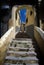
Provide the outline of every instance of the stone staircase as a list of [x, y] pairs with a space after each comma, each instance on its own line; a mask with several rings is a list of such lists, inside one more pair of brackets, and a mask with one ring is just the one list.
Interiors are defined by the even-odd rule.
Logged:
[[37, 55], [35, 51], [35, 47], [34, 49], [32, 42], [33, 44], [32, 39], [19, 38], [18, 39], [14, 39], [11, 41], [7, 50], [7, 53], [5, 58], [4, 65], [39, 65], [38, 62], [39, 61], [37, 57], [36, 58]]

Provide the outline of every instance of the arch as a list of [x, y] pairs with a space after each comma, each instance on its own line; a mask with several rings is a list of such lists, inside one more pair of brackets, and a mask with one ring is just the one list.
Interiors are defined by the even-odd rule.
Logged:
[[23, 8], [29, 9], [33, 6], [29, 5], [21, 5], [23, 6], [18, 6], [18, 10], [17, 8], [16, 13], [21, 9], [25, 9]]
[[[16, 11], [16, 13], [19, 12], [20, 9], [24, 9], [24, 8], [27, 9], [29, 11], [29, 15], [30, 15], [30, 11], [32, 11], [33, 13], [32, 13], [32, 17], [34, 13], [33, 10], [34, 10], [34, 7], [32, 5], [21, 5], [21, 6], [18, 6], [17, 10]], [[26, 18], [28, 18], [28, 20], [25, 20], [28, 21], [28, 22], [26, 23], [26, 26], [29, 25], [29, 19], [26, 14]], [[33, 24], [34, 21], [30, 23], [30, 24]], [[31, 17], [30, 18], [31, 18]], [[34, 18], [34, 17], [33, 17]], [[32, 20], [31, 21], [32, 21]]]
[[[32, 7], [33, 9], [33, 6], [29, 5], [22, 5], [17, 7], [15, 6], [13, 6], [12, 11], [12, 16], [13, 24], [15, 29], [14, 33], [15, 32], [16, 35], [16, 22], [18, 23], [20, 22], [15, 20], [17, 19], [15, 19], [17, 12], [19, 16], [19, 10], [25, 8], [29, 10], [32, 10], [33, 11]], [[26, 22], [26, 24], [27, 24], [27, 23]], [[19, 24], [18, 25], [19, 27]]]

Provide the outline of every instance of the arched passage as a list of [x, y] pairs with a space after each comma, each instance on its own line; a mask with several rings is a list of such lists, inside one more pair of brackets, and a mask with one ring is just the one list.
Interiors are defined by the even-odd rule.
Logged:
[[[16, 30], [16, 26], [20, 27], [20, 22], [19, 24], [20, 19], [19, 14], [19, 10], [26, 8], [27, 10], [26, 18], [27, 17], [29, 19], [26, 21], [29, 21], [25, 24], [27, 25], [25, 26], [34, 25], [34, 8], [32, 6], [28, 5], [24, 5], [20, 6], [17, 7], [15, 5], [12, 10], [13, 12], [12, 13], [13, 17], [12, 15], [14, 26]], [[16, 21], [16, 14], [18, 14], [17, 19]], [[16, 33], [16, 31], [15, 29], [15, 33]], [[13, 11], [13, 10], [14, 10], [15, 11]]]

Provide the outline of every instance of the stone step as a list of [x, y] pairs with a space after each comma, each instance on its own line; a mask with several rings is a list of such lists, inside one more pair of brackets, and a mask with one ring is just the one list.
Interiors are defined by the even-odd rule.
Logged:
[[18, 57], [10, 56], [6, 56], [5, 59], [8, 60], [15, 60], [13, 61], [18, 60], [29, 61], [37, 61], [39, 60], [35, 57]]
[[27, 64], [37, 64], [39, 62], [35, 61], [20, 61], [22, 60], [18, 61], [12, 61], [8, 60], [6, 61], [5, 62], [5, 63], [16, 64], [21, 64], [25, 65], [23, 64], [24, 62], [25, 64], [26, 65]]
[[27, 44], [10, 44], [9, 48], [10, 47], [20, 47], [29, 48], [33, 48], [33, 46], [34, 45], [30, 44], [25, 45]]
[[15, 40], [11, 42], [9, 46], [13, 46], [14, 47], [18, 46], [19, 48], [19, 46], [22, 47], [33, 47], [32, 42], [33, 41], [28, 41], [22, 40], [24, 41], [19, 40]]
[[7, 53], [7, 56], [11, 56], [22, 57], [29, 57], [27, 56], [33, 57], [37, 55], [34, 54], [30, 54], [32, 53], [26, 54], [28, 53], [23, 54], [11, 53]]
[[34, 48], [30, 48], [18, 47], [9, 47], [8, 51], [9, 50], [20, 51], [35, 51], [35, 49]]
[[36, 55], [34, 56], [38, 55], [33, 51], [26, 52], [20, 51], [14, 51], [16, 52], [12, 51], [8, 50], [10, 51], [7, 51], [7, 54], [10, 53], [22, 55], [25, 54]]
[[32, 39], [30, 38], [15, 38], [17, 39], [12, 39], [14, 42], [14, 40], [18, 41], [22, 40], [20, 41], [25, 41], [23, 40], [28, 41], [32, 41]]
[[7, 56], [6, 54], [4, 65], [39, 65], [38, 62], [38, 58], [36, 57], [37, 55], [35, 52], [35, 47], [34, 49], [32, 42], [33, 44], [32, 39], [16, 39], [18, 40], [14, 39], [13, 38], [12, 43], [11, 41], [9, 47], [7, 51]]
[[[24, 63], [20, 64], [17, 63], [17, 64], [5, 63], [3, 64], [6, 65], [24, 65]], [[31, 63], [27, 64], [29, 63], [25, 64], [26, 65], [40, 65], [38, 64], [34, 64], [36, 63], [30, 64]]]
[[16, 44], [20, 43], [20, 45], [22, 41], [22, 44], [27, 44], [28, 43], [32, 44], [33, 42], [32, 41], [28, 41], [24, 40], [23, 41], [19, 40], [15, 40], [10, 42], [11, 43], [18, 43]]
[[34, 58], [30, 57], [26, 57], [24, 58], [11, 56], [7, 56], [5, 60], [5, 63], [10, 63], [14, 64], [18, 63], [21, 64], [19, 63], [23, 64], [22, 63], [28, 64], [27, 63], [33, 64], [34, 63], [38, 63], [38, 59], [35, 57], [36, 58], [32, 57]]

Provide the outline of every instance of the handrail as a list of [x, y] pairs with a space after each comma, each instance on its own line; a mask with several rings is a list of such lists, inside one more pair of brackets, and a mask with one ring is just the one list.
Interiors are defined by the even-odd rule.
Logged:
[[0, 42], [0, 47], [4, 44], [5, 40], [7, 40], [10, 34], [13, 32], [14, 28], [15, 27], [12, 27], [1, 37]]
[[44, 38], [44, 31], [40, 28], [36, 26], [35, 27], [35, 28], [39, 33], [41, 36], [43, 40]]

